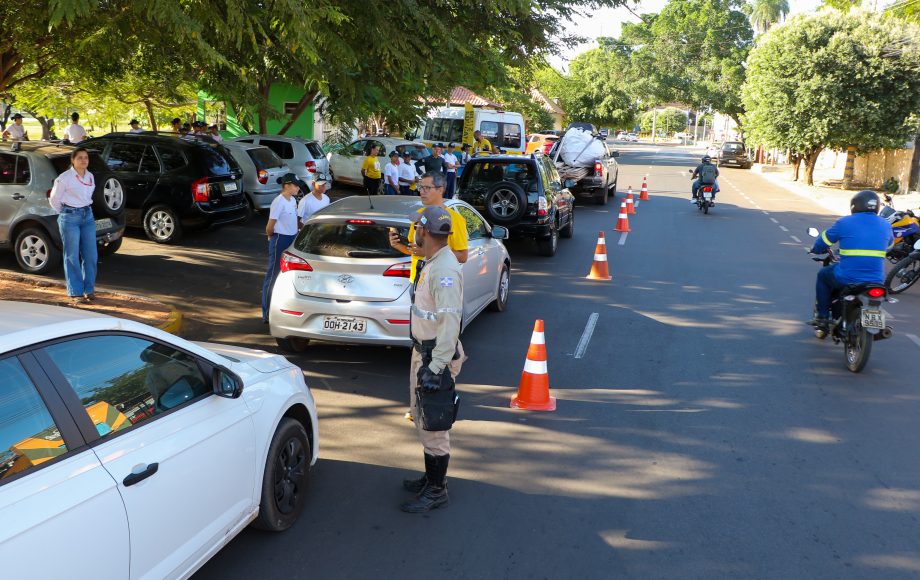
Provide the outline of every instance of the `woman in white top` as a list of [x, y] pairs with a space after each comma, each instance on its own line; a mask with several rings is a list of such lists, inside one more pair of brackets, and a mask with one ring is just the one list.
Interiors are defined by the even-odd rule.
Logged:
[[7, 127], [7, 129], [1, 134], [4, 140], [8, 138], [12, 141], [27, 141], [28, 137], [23, 125], [23, 115], [17, 113], [12, 116], [13, 123]]
[[294, 198], [300, 189], [306, 189], [306, 185], [292, 173], [288, 173], [278, 179], [282, 186], [282, 193], [271, 202], [268, 222], [266, 226], [266, 233], [268, 240], [268, 263], [262, 290], [262, 316], [264, 324], [269, 322], [269, 307], [272, 288], [280, 272], [280, 263], [282, 254], [293, 242], [298, 231], [297, 202]]
[[71, 115], [72, 123], [65, 128], [64, 133], [64, 139], [73, 144], [79, 143], [87, 138], [87, 134], [83, 127], [79, 123], [79, 114], [75, 112]]
[[95, 298], [94, 291], [98, 259], [95, 222], [92, 210], [93, 193], [95, 189], [94, 176], [88, 171], [89, 155], [85, 148], [78, 147], [71, 154], [71, 167], [56, 178], [49, 197], [49, 201], [53, 209], [58, 212], [58, 223], [63, 246], [65, 276], [68, 295], [72, 304], [92, 302]]
[[298, 214], [301, 226], [305, 224], [312, 215], [330, 204], [330, 200], [326, 193], [328, 187], [328, 183], [325, 178], [317, 178], [313, 183], [312, 190], [310, 194], [303, 196], [298, 207]]

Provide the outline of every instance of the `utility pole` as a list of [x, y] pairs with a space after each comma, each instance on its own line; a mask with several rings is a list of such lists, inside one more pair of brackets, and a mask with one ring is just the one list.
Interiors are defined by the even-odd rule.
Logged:
[[652, 130], [653, 144], [657, 142], [657, 135], [656, 131], [657, 125], [657, 106], [653, 111], [653, 121]]
[[698, 131], [697, 133], [699, 122], [698, 124], [699, 116], [699, 111], [696, 111], [694, 118], [693, 141], [695, 147], [698, 141]]

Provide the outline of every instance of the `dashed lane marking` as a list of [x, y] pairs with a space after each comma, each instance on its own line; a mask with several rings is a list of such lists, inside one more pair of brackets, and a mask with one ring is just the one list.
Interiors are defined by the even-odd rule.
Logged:
[[627, 239], [628, 233], [629, 232], [623, 232], [617, 244], [621, 246], [625, 245]]
[[574, 358], [579, 359], [583, 357], [585, 353], [594, 331], [599, 317], [599, 313], [592, 313], [589, 317], [582, 335], [575, 352]]
[[920, 337], [917, 336], [913, 334], [906, 334], [906, 337], [910, 339], [913, 342], [919, 347], [920, 347]]
[[797, 237], [793, 235], [791, 235], [790, 238], [797, 243], [802, 243], [801, 240]]
[[784, 226], [780, 225], [779, 228], [784, 232], [789, 232], [788, 228], [787, 228]]
[[770, 218], [771, 221], [775, 224], [779, 224], [778, 220], [777, 220], [774, 218]]

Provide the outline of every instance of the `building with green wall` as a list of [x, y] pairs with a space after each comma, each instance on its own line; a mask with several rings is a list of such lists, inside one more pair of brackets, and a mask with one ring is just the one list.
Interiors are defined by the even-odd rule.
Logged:
[[[217, 117], [221, 117], [221, 133], [226, 139], [245, 135], [249, 132], [241, 125], [232, 107], [221, 99], [208, 94], [203, 91], [199, 91], [196, 117], [212, 124]], [[276, 119], [267, 119], [266, 130], [268, 134], [277, 134], [280, 129], [289, 122], [291, 114], [296, 108], [304, 93], [302, 89], [282, 83], [273, 83], [269, 92], [269, 105], [283, 115]], [[284, 135], [309, 139], [314, 139], [314, 105], [310, 104], [303, 111]], [[253, 112], [252, 129], [258, 131], [258, 114]], [[223, 117], [225, 113], [225, 127]]]

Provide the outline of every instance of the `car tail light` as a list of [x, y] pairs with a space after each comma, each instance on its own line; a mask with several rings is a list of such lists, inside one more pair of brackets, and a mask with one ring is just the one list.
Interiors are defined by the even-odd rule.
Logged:
[[548, 203], [545, 197], [540, 197], [538, 200], [538, 207], [537, 216], [546, 216], [548, 208]]
[[204, 176], [204, 178], [199, 179], [192, 182], [192, 191], [195, 202], [206, 202], [210, 201], [208, 178]]
[[305, 166], [310, 173], [316, 173], [317, 169], [315, 161], [310, 160], [305, 162]]
[[868, 290], [868, 295], [873, 298], [882, 298], [885, 294], [885, 289], [881, 288], [872, 288]]
[[296, 311], [281, 309], [281, 312], [288, 315], [297, 316], [302, 316], [304, 313], [300, 311]]
[[544, 154], [548, 154], [552, 147], [554, 143], [554, 141], [546, 141], [543, 145], [543, 152]]
[[281, 257], [280, 266], [281, 272], [294, 271], [314, 271], [307, 261], [287, 251], [284, 251]]
[[258, 179], [259, 183], [264, 184], [268, 183], [268, 172], [263, 169], [259, 169], [258, 172]]
[[410, 324], [410, 320], [406, 319], [387, 319], [386, 321], [391, 324], [395, 324], [406, 325]]
[[402, 262], [389, 267], [383, 274], [384, 277], [399, 277], [409, 279], [411, 274], [411, 262]]
[[347, 224], [356, 225], [374, 225], [376, 221], [365, 219], [350, 219], [346, 221]]
[[596, 176], [600, 176], [602, 175], [603, 167], [601, 162], [600, 161], [596, 161], [594, 165], [595, 174]]

